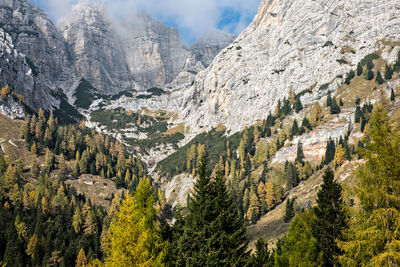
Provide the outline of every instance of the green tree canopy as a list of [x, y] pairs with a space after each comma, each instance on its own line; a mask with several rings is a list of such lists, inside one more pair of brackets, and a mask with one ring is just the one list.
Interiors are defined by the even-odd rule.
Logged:
[[388, 117], [382, 106], [376, 106], [371, 117], [370, 125], [365, 143], [366, 148], [362, 152], [363, 158], [367, 161], [356, 170], [357, 186], [357, 194], [361, 205], [360, 209], [352, 219], [348, 233], [346, 234], [347, 242], [340, 242], [340, 248], [346, 253], [340, 257], [340, 262], [345, 265], [354, 266], [370, 265], [373, 266], [396, 266], [400, 265], [400, 152], [400, 134], [391, 128]]

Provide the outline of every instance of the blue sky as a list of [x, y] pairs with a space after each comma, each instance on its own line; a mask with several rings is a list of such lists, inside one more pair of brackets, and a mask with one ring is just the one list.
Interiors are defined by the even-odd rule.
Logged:
[[[204, 33], [214, 29], [218, 29], [237, 34], [250, 24], [257, 12], [258, 6], [261, 0], [82, 0], [85, 1], [98, 1], [103, 3], [114, 17], [123, 18], [128, 18], [134, 11], [144, 11], [171, 27], [176, 27], [183, 36], [186, 44], [190, 44]], [[34, 3], [46, 11], [54, 22], [69, 13], [73, 5], [80, 0], [30, 0]]]

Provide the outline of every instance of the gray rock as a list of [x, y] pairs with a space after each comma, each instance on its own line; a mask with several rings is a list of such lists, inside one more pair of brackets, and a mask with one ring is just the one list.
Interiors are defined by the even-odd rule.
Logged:
[[208, 67], [221, 50], [225, 48], [229, 45], [236, 39], [237, 35], [227, 33], [220, 30], [214, 30], [207, 33], [201, 37], [197, 40], [195, 42], [189, 49], [194, 52], [197, 60], [201, 62], [205, 67]]
[[[180, 112], [181, 119], [196, 132], [207, 130], [219, 123], [223, 123], [233, 132], [241, 129], [246, 125], [250, 125], [261, 119], [266, 118], [268, 113], [273, 110], [278, 100], [288, 96], [289, 89], [293, 88], [298, 93], [315, 85], [315, 94], [321, 84], [333, 82], [329, 90], [337, 88], [336, 83], [341, 83], [342, 79], [336, 77], [356, 68], [356, 64], [365, 56], [381, 48], [377, 40], [400, 41], [400, 9], [399, 0], [372, 1], [368, 0], [264, 0], [260, 5], [258, 13], [251, 25], [238, 37], [234, 43], [220, 52], [208, 69], [198, 74], [193, 85], [183, 89], [176, 95], [184, 95]], [[349, 64], [339, 64], [338, 59], [345, 59]], [[342, 53], [342, 48], [349, 48]]]

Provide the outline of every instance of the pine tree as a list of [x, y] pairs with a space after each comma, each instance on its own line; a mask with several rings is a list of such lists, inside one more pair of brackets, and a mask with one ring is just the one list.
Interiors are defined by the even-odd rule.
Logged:
[[327, 146], [325, 156], [325, 164], [329, 164], [333, 159], [334, 161], [335, 151], [335, 142], [331, 139], [329, 139], [327, 143]]
[[339, 106], [343, 106], [344, 105], [342, 97], [341, 99], [340, 97]]
[[106, 266], [162, 266], [166, 252], [166, 243], [161, 240], [160, 232], [154, 205], [153, 193], [151, 188], [149, 179], [145, 178], [140, 180], [137, 190], [133, 198], [128, 194], [123, 201], [119, 211], [116, 215], [109, 228], [107, 237], [103, 243], [106, 256], [105, 261]]
[[375, 75], [373, 70], [371, 69], [367, 69], [365, 72], [364, 76], [366, 80], [371, 80], [374, 78], [374, 74]]
[[294, 109], [296, 113], [299, 113], [303, 108], [300, 98], [301, 97], [296, 97], [295, 101], [293, 105], [293, 109]]
[[303, 151], [303, 146], [301, 142], [299, 140], [297, 147], [297, 152], [296, 159], [295, 161], [300, 163], [302, 164], [304, 163], [304, 159], [305, 157]]
[[310, 267], [317, 266], [321, 266], [321, 256], [318, 252], [317, 245], [317, 240], [312, 235], [309, 223], [311, 219], [312, 214], [306, 213], [300, 216], [296, 214], [296, 216], [290, 225], [289, 231], [284, 239], [279, 242], [275, 255], [275, 266], [283, 267], [286, 266], [305, 266]]
[[296, 169], [293, 163], [291, 162], [290, 161], [287, 165], [286, 170], [287, 184], [287, 188], [290, 189], [298, 185], [298, 177]]
[[295, 212], [294, 207], [296, 198], [290, 199], [288, 196], [285, 206], [285, 211], [283, 219], [284, 222], [287, 223], [291, 221], [291, 219], [295, 216]]
[[350, 70], [350, 71], [347, 75], [345, 79], [345, 83], [349, 85], [351, 82], [351, 81], [355, 76], [355, 74], [353, 70]]
[[338, 114], [342, 111], [341, 110], [338, 104], [337, 103], [335, 98], [333, 98], [331, 102], [330, 109], [330, 113], [333, 114]]
[[355, 123], [359, 123], [361, 118], [363, 115], [361, 109], [359, 105], [356, 106], [355, 115]]
[[391, 80], [393, 75], [393, 69], [389, 66], [391, 65], [386, 64], [385, 69], [385, 79], [387, 80]]
[[391, 96], [390, 97], [391, 101], [394, 101], [395, 99], [395, 94], [393, 88], [391, 90]]
[[64, 156], [65, 155], [61, 154], [59, 159], [58, 170], [58, 174], [60, 178], [64, 179], [65, 174], [66, 176], [67, 171], [67, 167]]
[[385, 82], [384, 81], [383, 79], [380, 71], [377, 71], [376, 80], [376, 82], [380, 85], [381, 85]]
[[360, 211], [354, 216], [350, 222], [350, 229], [345, 236], [345, 241], [339, 243], [339, 247], [344, 251], [344, 255], [339, 258], [341, 264], [349, 266], [400, 266], [400, 233], [398, 230], [400, 226], [400, 157], [399, 149], [400, 145], [400, 134], [392, 129], [388, 116], [383, 107], [379, 105], [375, 107], [370, 119], [370, 126], [366, 134], [366, 148], [362, 152], [365, 163], [357, 168], [356, 174], [357, 184], [356, 190], [360, 203]]
[[299, 130], [297, 121], [296, 118], [293, 122], [291, 129], [291, 135], [292, 137], [297, 135], [298, 134], [298, 130]]
[[323, 252], [323, 266], [337, 266], [336, 258], [342, 254], [335, 240], [342, 240], [342, 231], [347, 227], [347, 216], [344, 208], [344, 204], [342, 198], [342, 188], [340, 184], [334, 180], [334, 173], [329, 167], [325, 172], [323, 178], [323, 183], [317, 195], [317, 205], [315, 208], [315, 212], [316, 218], [312, 221], [311, 226], [312, 233], [317, 241], [318, 250]]
[[363, 74], [363, 69], [360, 62], [357, 64], [357, 71], [356, 72], [357, 76], [361, 76], [362, 72]]
[[252, 254], [249, 264], [250, 266], [259, 267], [269, 266], [273, 266], [274, 262], [274, 258], [270, 257], [270, 253], [268, 249], [268, 243], [266, 242], [261, 238], [260, 238], [256, 241], [255, 248], [255, 253]]
[[312, 130], [312, 127], [309, 120], [305, 117], [304, 116], [302, 123], [302, 128], [309, 130]]
[[327, 97], [326, 104], [327, 107], [330, 107], [332, 104], [332, 98], [330, 92]]
[[283, 106], [282, 110], [283, 114], [281, 114], [281, 115], [285, 116], [290, 114], [291, 112], [291, 110], [290, 101], [285, 98], [283, 102]]
[[226, 190], [223, 172], [221, 168], [217, 169], [215, 181], [211, 181], [207, 174], [207, 169], [205, 163], [205, 158], [203, 155], [198, 164], [199, 178], [195, 185], [194, 194], [190, 199], [188, 207], [189, 211], [184, 224], [184, 232], [181, 236], [178, 242], [179, 254], [175, 265], [198, 266], [210, 265], [213, 266], [229, 266], [242, 264], [247, 260], [248, 254], [245, 252], [247, 247], [244, 222], [237, 212], [232, 198]]

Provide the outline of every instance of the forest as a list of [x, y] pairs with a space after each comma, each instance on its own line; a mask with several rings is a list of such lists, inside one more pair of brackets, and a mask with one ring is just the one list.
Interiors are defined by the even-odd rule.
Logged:
[[[138, 161], [124, 157], [124, 153], [115, 148], [117, 142], [107, 141], [99, 135], [75, 127], [57, 125], [57, 119], [51, 115], [46, 119], [42, 113], [27, 120], [22, 131], [31, 149], [37, 154], [47, 153], [45, 165], [33, 164], [27, 172], [20, 161], [12, 162], [5, 156], [0, 157], [1, 226], [4, 230], [0, 232], [1, 245], [0, 249], [1, 261], [8, 266], [36, 266], [40, 265], [63, 266], [278, 266], [347, 266], [400, 264], [399, 237], [398, 230], [400, 219], [399, 209], [400, 173], [400, 134], [391, 126], [387, 113], [378, 103], [374, 107], [360, 108], [362, 117], [363, 112], [370, 112], [367, 133], [357, 155], [366, 161], [355, 172], [357, 182], [354, 188], [359, 204], [347, 203], [343, 200], [343, 190], [341, 184], [334, 179], [335, 164], [340, 164], [335, 146], [345, 144], [346, 137], [337, 143], [330, 141], [328, 145], [327, 156], [319, 168], [324, 168], [323, 182], [318, 193], [316, 206], [307, 208], [299, 212], [293, 209], [294, 199], [286, 199], [285, 221], [290, 222], [289, 233], [271, 248], [263, 239], [257, 240], [255, 251], [248, 251], [246, 229], [259, 206], [253, 206], [250, 198], [248, 215], [243, 214], [243, 204], [238, 204], [236, 194], [231, 185], [224, 161], [219, 161], [212, 171], [207, 164], [210, 156], [202, 145], [193, 148], [195, 156], [189, 159], [186, 168], [194, 169], [198, 177], [193, 193], [188, 200], [187, 207], [174, 210], [175, 224], [170, 224], [168, 219], [171, 209], [154, 183], [143, 173], [135, 186], [128, 186], [131, 190], [120, 198], [116, 195], [108, 210], [93, 205], [73, 188], [64, 184], [67, 161], [72, 162], [74, 168], [84, 173], [92, 171], [97, 174], [114, 172], [128, 173], [132, 169], [132, 175], [139, 175], [136, 165], [127, 163]], [[303, 165], [300, 146], [297, 161], [285, 163], [286, 180], [294, 186], [299, 180], [296, 165]], [[273, 203], [276, 191], [268, 189], [268, 181], [264, 191], [258, 190], [257, 198], [265, 196], [264, 208], [268, 210]], [[239, 152], [246, 148], [246, 135], [254, 139], [255, 131], [251, 134], [245, 131], [239, 146]], [[98, 163], [93, 155], [104, 155], [106, 164]], [[238, 165], [245, 171], [245, 159], [239, 155]], [[57, 141], [57, 136], [67, 136], [68, 144]], [[84, 163], [82, 158], [73, 155], [82, 153], [88, 155]], [[44, 131], [45, 138], [36, 135], [36, 131]], [[277, 201], [283, 201], [285, 195], [281, 195]]]

